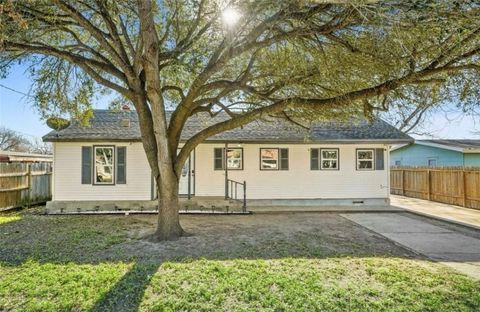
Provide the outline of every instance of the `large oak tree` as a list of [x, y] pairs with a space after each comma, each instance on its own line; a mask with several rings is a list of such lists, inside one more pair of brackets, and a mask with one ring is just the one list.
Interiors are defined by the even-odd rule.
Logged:
[[[138, 115], [144, 149], [159, 189], [159, 212], [157, 238], [161, 240], [177, 237], [183, 233], [178, 216], [178, 179], [183, 165], [193, 149], [208, 137], [267, 116], [305, 122], [320, 118], [347, 118], [361, 114], [369, 116], [388, 110], [403, 111], [409, 108], [413, 118], [429, 104], [442, 99], [456, 99], [463, 109], [469, 109], [478, 97], [480, 34], [480, 7], [473, 1], [354, 1], [343, 4], [324, 1], [148, 0], [36, 0], [1, 0], [0, 5], [0, 62], [3, 75], [7, 73], [9, 65], [16, 60], [29, 62], [35, 85], [36, 104], [44, 117], [69, 115], [85, 121], [93, 98], [99, 92], [113, 91], [124, 101], [130, 101]], [[180, 145], [180, 135], [187, 119], [201, 112], [228, 114], [229, 118], [200, 131]], [[167, 109], [173, 111], [170, 119], [165, 118]]]

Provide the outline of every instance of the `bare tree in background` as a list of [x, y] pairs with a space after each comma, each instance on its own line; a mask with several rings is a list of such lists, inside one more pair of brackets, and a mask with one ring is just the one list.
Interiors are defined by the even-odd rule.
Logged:
[[0, 127], [0, 150], [5, 151], [21, 152], [25, 152], [39, 154], [52, 154], [52, 144], [43, 142], [40, 138], [32, 138], [30, 139], [18, 132], [4, 127]]
[[52, 144], [47, 142], [43, 142], [42, 139], [38, 138], [34, 138], [30, 140], [29, 139], [29, 143], [28, 148], [30, 153], [40, 154], [49, 155], [53, 154]]
[[6, 151], [10, 151], [23, 152], [27, 150], [28, 143], [29, 143], [27, 139], [19, 133], [5, 127], [0, 127], [0, 150]]

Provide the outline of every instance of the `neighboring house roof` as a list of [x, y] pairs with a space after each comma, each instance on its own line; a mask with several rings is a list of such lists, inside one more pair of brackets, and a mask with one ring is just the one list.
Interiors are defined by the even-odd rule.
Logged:
[[22, 152], [2, 151], [0, 149], [0, 162], [52, 162], [53, 160], [53, 155], [47, 154], [35, 154]]
[[[480, 153], [480, 140], [466, 139], [441, 139], [435, 140], [416, 140], [411, 144], [416, 144], [426, 146], [439, 148], [449, 150], [465, 153]], [[399, 145], [392, 148], [391, 151], [393, 151], [404, 147], [409, 145]]]
[[[227, 131], [209, 138], [206, 142], [277, 142], [292, 143], [315, 142], [369, 142], [374, 141], [380, 143], [406, 143], [413, 142], [412, 138], [380, 119], [370, 122], [363, 120], [344, 122], [315, 122], [309, 131], [284, 119], [270, 118], [255, 121], [242, 127]], [[138, 117], [135, 111], [123, 111], [95, 110], [89, 126], [84, 126], [73, 124], [61, 131], [52, 131], [43, 137], [44, 141], [141, 141]], [[230, 118], [227, 114], [219, 114], [212, 118], [208, 113], [201, 113], [189, 118], [180, 137], [183, 141], [209, 126]], [[122, 126], [122, 119], [130, 119], [130, 126]], [[171, 113], [168, 112], [168, 119]]]

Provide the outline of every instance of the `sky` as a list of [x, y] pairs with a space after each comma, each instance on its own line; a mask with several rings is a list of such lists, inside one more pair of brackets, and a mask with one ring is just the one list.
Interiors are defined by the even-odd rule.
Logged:
[[[23, 66], [17, 65], [12, 67], [10, 72], [6, 79], [0, 79], [0, 125], [19, 132], [25, 136], [31, 138], [40, 138], [51, 130], [40, 118], [28, 97], [8, 89], [10, 88], [22, 93], [28, 94], [32, 83]], [[480, 117], [463, 116], [460, 112], [451, 112], [447, 114], [443, 113], [437, 113], [424, 124], [424, 130], [434, 136], [420, 135], [411, 135], [416, 138], [457, 139], [480, 139], [480, 135], [473, 132], [480, 132]], [[94, 103], [94, 108], [106, 108], [108, 104], [104, 99], [100, 99], [98, 103]]]

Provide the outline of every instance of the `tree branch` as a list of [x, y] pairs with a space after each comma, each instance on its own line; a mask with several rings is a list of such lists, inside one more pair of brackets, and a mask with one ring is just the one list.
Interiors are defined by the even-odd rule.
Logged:
[[106, 37], [104, 32], [95, 26], [78, 11], [74, 7], [62, 0], [52, 0], [64, 11], [72, 17], [76, 21], [95, 38], [100, 45], [116, 60], [118, 65], [127, 73], [131, 71], [127, 63], [124, 62], [122, 58], [108, 41], [105, 37]]
[[[269, 105], [258, 108], [206, 128], [193, 136], [185, 142], [176, 160], [175, 166], [175, 170], [180, 172], [181, 168], [191, 152], [195, 147], [206, 139], [219, 133], [236, 128], [249, 123], [265, 115], [277, 113], [290, 109], [298, 108], [311, 109], [329, 109], [338, 108], [360, 100], [381, 96], [402, 86], [425, 77], [442, 72], [453, 72], [466, 69], [471, 69], [471, 65], [468, 67], [462, 66], [441, 68], [427, 69], [420, 72], [411, 73], [399, 78], [393, 79], [372, 87], [350, 92], [345, 94], [329, 98], [321, 99], [296, 97], [283, 99], [278, 100]], [[480, 66], [474, 67], [480, 70]]]

